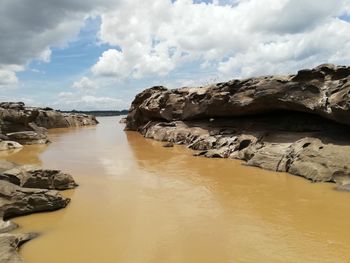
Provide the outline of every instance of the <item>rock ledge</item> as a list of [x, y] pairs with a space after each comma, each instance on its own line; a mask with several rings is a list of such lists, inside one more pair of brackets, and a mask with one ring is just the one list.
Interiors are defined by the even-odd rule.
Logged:
[[341, 191], [350, 188], [350, 139], [348, 135], [350, 131], [350, 67], [324, 64], [310, 70], [301, 70], [296, 75], [259, 77], [240, 80], [234, 80], [202, 87], [173, 89], [169, 90], [161, 86], [150, 88], [137, 95], [130, 108], [126, 123], [126, 130], [140, 131], [145, 137], [180, 144], [186, 144], [190, 148], [198, 151], [196, 155], [214, 158], [230, 158], [244, 160], [251, 166], [302, 176], [315, 182], [337, 182]]

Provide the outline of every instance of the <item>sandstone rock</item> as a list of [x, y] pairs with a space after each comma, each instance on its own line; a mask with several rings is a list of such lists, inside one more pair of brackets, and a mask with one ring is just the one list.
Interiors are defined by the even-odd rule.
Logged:
[[12, 169], [19, 166], [19, 165], [16, 164], [5, 160], [1, 160], [0, 158], [0, 174], [1, 174], [5, 171]]
[[243, 116], [281, 110], [286, 110], [310, 113], [341, 123], [350, 124], [350, 105], [349, 101], [350, 87], [350, 67], [327, 65], [322, 65], [314, 69], [299, 71], [296, 75], [259, 77], [242, 80], [233, 80], [228, 82], [202, 87], [169, 90], [163, 87], [155, 87], [148, 89], [137, 95], [131, 106], [128, 118], [127, 129], [136, 130], [142, 125], [151, 120], [162, 120], [167, 121], [182, 120], [207, 119], [221, 117]]
[[23, 147], [22, 145], [16, 142], [12, 141], [1, 141], [0, 139], [0, 151], [15, 149], [18, 149]]
[[[64, 113], [48, 108], [43, 108], [27, 107], [21, 102], [4, 102], [0, 104], [0, 134], [11, 134], [15, 141], [25, 144], [45, 143], [48, 141], [47, 136], [47, 129], [52, 128], [57, 128], [74, 127], [92, 125], [98, 124], [98, 122], [94, 116], [84, 114], [68, 113]], [[9, 139], [1, 135], [0, 139], [5, 140]], [[12, 134], [20, 132], [20, 134]]]
[[50, 111], [40, 109], [37, 118], [35, 119], [35, 123], [39, 126], [44, 127], [49, 129], [52, 128], [56, 128], [75, 127], [91, 125], [95, 125], [98, 123], [95, 117], [90, 115], [70, 113], [63, 113], [52, 110], [48, 110]]
[[45, 144], [49, 142], [49, 141], [47, 138], [46, 134], [34, 132], [35, 131], [21, 131], [23, 132], [18, 132], [8, 133], [7, 136], [8, 136], [10, 140], [16, 141], [24, 145], [37, 144]]
[[9, 182], [0, 179], [0, 212], [3, 216], [5, 220], [17, 216], [32, 213], [44, 211], [51, 211], [56, 210], [60, 208], [66, 207], [70, 200], [70, 199], [62, 196], [56, 191], [43, 189], [23, 188]]
[[18, 166], [6, 171], [2, 172], [2, 175], [0, 175], [0, 179], [5, 180], [22, 187], [30, 188], [53, 189], [59, 190], [72, 189], [76, 187], [77, 185], [72, 176], [68, 174], [62, 172], [58, 170], [54, 170], [42, 169], [38, 167], [30, 165], [24, 165], [22, 166]]
[[169, 90], [163, 87], [154, 87], [146, 90], [137, 95], [131, 106], [127, 119], [126, 130], [136, 130], [142, 133], [145, 137], [167, 142], [185, 144], [192, 149], [200, 151], [197, 155], [213, 158], [231, 158], [245, 160], [249, 165], [280, 172], [287, 172], [304, 177], [315, 182], [323, 181], [338, 182], [338, 188], [349, 188], [350, 182], [343, 182], [350, 174], [350, 139], [348, 135], [350, 131], [350, 67], [325, 64], [310, 70], [301, 70], [296, 75], [282, 76], [271, 76], [237, 80], [196, 88], [184, 88]]
[[[57, 191], [38, 189], [33, 189], [23, 188], [6, 181], [0, 180], [0, 217], [6, 220], [13, 217], [26, 214], [45, 211], [51, 211], [66, 207], [70, 200], [70, 199], [61, 196]], [[9, 221], [0, 220], [0, 262], [6, 262], [10, 263], [17, 262], [22, 262], [17, 252], [17, 248], [27, 241], [37, 236], [35, 233], [23, 234], [9, 234], [5, 233], [17, 227], [17, 226]]]
[[21, 245], [37, 236], [37, 234], [31, 233], [27, 234], [1, 234], [0, 237], [0, 259], [1, 263], [21, 263], [23, 262], [17, 252], [18, 249]]
[[18, 226], [10, 221], [4, 221], [16, 216], [24, 215], [32, 213], [47, 211], [51, 211], [66, 207], [71, 200], [60, 195], [59, 192], [49, 189], [69, 189], [77, 186], [73, 179], [70, 175], [54, 170], [45, 170], [29, 165], [19, 165], [4, 160], [0, 160], [0, 262], [6, 262], [10, 263], [17, 262], [22, 262], [17, 252], [18, 247], [27, 241], [37, 236], [37, 233], [21, 234], [6, 234]]

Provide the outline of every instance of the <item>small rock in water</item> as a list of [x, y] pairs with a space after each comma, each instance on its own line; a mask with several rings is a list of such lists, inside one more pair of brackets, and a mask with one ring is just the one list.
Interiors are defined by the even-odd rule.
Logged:
[[167, 148], [174, 147], [174, 144], [169, 142], [169, 143], [164, 144], [163, 147]]
[[119, 121], [119, 123], [124, 124], [128, 123], [127, 122], [127, 119], [125, 118], [121, 118]]
[[16, 142], [12, 141], [2, 141], [0, 138], [0, 151], [2, 151], [14, 149], [18, 149], [23, 147], [22, 145]]
[[345, 184], [347, 185], [337, 185], [336, 190], [341, 191], [345, 191], [350, 192], [350, 184]]

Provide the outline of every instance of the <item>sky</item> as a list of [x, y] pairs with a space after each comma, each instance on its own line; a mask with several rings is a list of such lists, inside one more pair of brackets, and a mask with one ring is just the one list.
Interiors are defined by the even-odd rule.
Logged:
[[325, 63], [350, 65], [350, 0], [215, 0], [211, 1], [189, 0], [9, 0], [0, 0], [0, 101], [22, 101], [31, 106], [46, 106], [64, 110], [115, 110], [128, 109], [136, 93], [155, 85], [163, 85], [170, 88], [189, 86], [200, 86], [231, 79], [274, 74], [291, 74], [300, 69], [313, 67]]

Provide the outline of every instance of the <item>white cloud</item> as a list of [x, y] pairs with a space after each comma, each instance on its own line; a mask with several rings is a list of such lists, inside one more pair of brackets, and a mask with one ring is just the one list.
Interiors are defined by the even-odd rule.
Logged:
[[76, 89], [80, 90], [84, 92], [90, 92], [96, 90], [98, 87], [96, 83], [87, 77], [82, 77], [80, 80], [73, 83], [72, 87]]
[[220, 74], [235, 76], [249, 76], [255, 74], [268, 74], [294, 71], [300, 67], [306, 67], [325, 62], [348, 63], [350, 59], [346, 51], [349, 43], [350, 27], [349, 23], [337, 18], [349, 12], [349, 0], [263, 0], [214, 1], [208, 4], [196, 4], [189, 0], [178, 0], [173, 3], [169, 0], [145, 0], [143, 1], [123, 1], [117, 9], [106, 12], [102, 15], [100, 38], [102, 42], [117, 47], [104, 52], [92, 69], [94, 75], [109, 76], [120, 78], [132, 77], [137, 78], [152, 75], [164, 75], [190, 62], [198, 62], [203, 65], [208, 64], [216, 68]]
[[50, 47], [62, 47], [77, 34], [88, 16], [95, 15], [107, 9], [117, 5], [119, 1], [109, 0], [62, 0], [58, 1], [54, 0], [0, 0], [0, 60], [1, 68], [11, 71], [12, 76], [17, 71], [9, 69], [13, 65], [20, 67], [25, 67], [30, 60], [37, 59], [46, 62], [50, 62], [51, 52]]
[[215, 0], [210, 3], [195, 3], [191, 0], [60, 0], [1, 0], [0, 5], [0, 86], [16, 85], [18, 81], [15, 73], [26, 68], [27, 63], [34, 59], [50, 63], [51, 47], [64, 47], [79, 31], [88, 17], [101, 16], [99, 38], [101, 42], [111, 45], [110, 49], [102, 53], [95, 65], [91, 69], [95, 80], [85, 77], [73, 83], [73, 87], [79, 90], [74, 96], [86, 96], [102, 84], [96, 80], [99, 76], [121, 79], [164, 76], [171, 72], [176, 72], [172, 78], [191, 79], [180, 73], [197, 68], [195, 84], [202, 79], [218, 75], [222, 78], [243, 77], [252, 75], [294, 72], [298, 69], [326, 62], [350, 64], [350, 23], [338, 18], [350, 13], [350, 0]]
[[112, 76], [122, 78], [130, 77], [139, 78], [150, 75], [157, 74], [161, 76], [166, 74], [170, 71], [175, 68], [175, 64], [173, 62], [168, 56], [168, 54], [160, 51], [160, 52], [152, 54], [145, 54], [141, 55], [144, 49], [142, 45], [134, 44], [134, 48], [130, 50], [129, 49], [124, 52], [119, 51], [115, 49], [110, 49], [104, 52], [97, 63], [92, 67], [92, 71], [95, 75], [106, 76]]
[[66, 99], [73, 98], [75, 96], [74, 93], [70, 92], [61, 92], [58, 94], [58, 98], [61, 99]]
[[253, 48], [244, 52], [235, 55], [226, 61], [220, 62], [218, 70], [226, 76], [228, 76], [234, 72], [241, 77], [266, 74], [266, 72], [278, 74], [292, 73], [302, 68], [307, 68], [312, 67], [324, 62], [330, 62], [340, 64], [348, 64], [350, 61], [350, 55], [348, 51], [350, 47], [350, 27], [348, 23], [338, 19], [333, 19], [319, 27], [317, 27], [306, 34], [300, 33], [276, 38], [275, 42], [267, 43], [261, 43]]
[[18, 82], [18, 80], [15, 73], [12, 71], [8, 70], [0, 69], [0, 88], [3, 87], [12, 86], [17, 84]]

